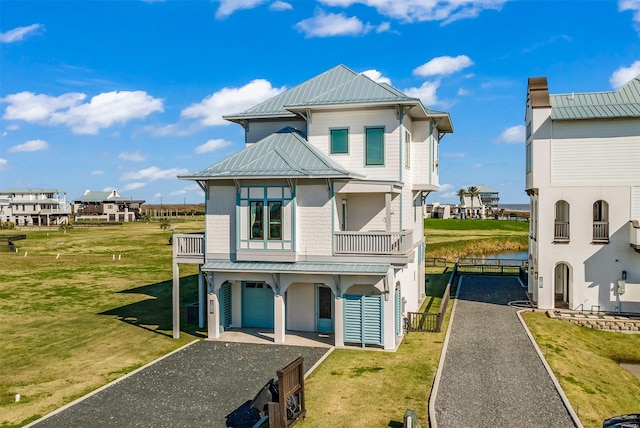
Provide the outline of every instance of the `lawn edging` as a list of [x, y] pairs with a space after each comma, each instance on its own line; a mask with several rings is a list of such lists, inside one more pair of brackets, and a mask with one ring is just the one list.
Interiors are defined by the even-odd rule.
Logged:
[[522, 312], [531, 312], [531, 309], [524, 309], [517, 311], [517, 316], [544, 367], [552, 381], [564, 405], [577, 428], [584, 428], [584, 427], [577, 414], [573, 408], [551, 368], [544, 357], [542, 352], [521, 315]]
[[[440, 381], [443, 369], [444, 357], [446, 354], [449, 342], [456, 307], [458, 300], [458, 296], [462, 279], [460, 275], [458, 282], [456, 293], [449, 319], [444, 341], [439, 360], [435, 378], [432, 387], [428, 405], [428, 409], [429, 423], [431, 428], [437, 428], [437, 425], [435, 411], [435, 402]], [[455, 273], [455, 266], [452, 275]]]
[[33, 426], [73, 406], [98, 393], [123, 380], [128, 378], [154, 364], [178, 352], [179, 352], [195, 343], [200, 341], [200, 339], [196, 339], [140, 367], [102, 386], [51, 412], [39, 418], [24, 426], [23, 428], [28, 428]]

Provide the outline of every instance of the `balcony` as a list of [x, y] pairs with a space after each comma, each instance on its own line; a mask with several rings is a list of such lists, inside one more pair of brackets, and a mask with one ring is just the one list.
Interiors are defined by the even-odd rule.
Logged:
[[554, 242], [569, 242], [569, 221], [555, 221], [554, 236]]
[[609, 243], [609, 223], [606, 221], [593, 221], [593, 242], [602, 243]]
[[413, 247], [413, 230], [406, 230], [401, 232], [392, 232], [372, 231], [366, 232], [342, 231], [334, 233], [334, 248], [335, 254], [350, 255], [406, 255]]
[[204, 263], [204, 247], [205, 249], [204, 233], [193, 233], [189, 234], [173, 234], [173, 257], [175, 261], [185, 263]]

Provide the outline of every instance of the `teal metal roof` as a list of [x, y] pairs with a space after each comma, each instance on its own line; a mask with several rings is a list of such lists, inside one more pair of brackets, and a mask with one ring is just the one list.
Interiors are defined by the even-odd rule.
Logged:
[[222, 261], [209, 261], [202, 266], [202, 271], [223, 272], [253, 272], [276, 273], [288, 273], [292, 272], [310, 274], [346, 274], [369, 275], [384, 275], [390, 270], [390, 264], [378, 263], [327, 263], [305, 262], [282, 263], [270, 262], [244, 262]]
[[550, 95], [550, 99], [552, 108], [551, 113], [551, 119], [556, 120], [562, 120], [606, 118], [640, 117], [640, 76], [638, 76], [616, 91]]
[[359, 175], [348, 171], [312, 146], [294, 128], [286, 127], [245, 148], [241, 151], [203, 170], [183, 175], [178, 177], [182, 179], [215, 179], [262, 178], [294, 178], [298, 177], [317, 178], [340, 178], [359, 177]]
[[385, 83], [378, 83], [363, 75], [357, 73], [343, 65], [339, 65], [280, 94], [242, 112], [223, 116], [226, 120], [239, 121], [255, 118], [282, 117], [295, 117], [295, 111], [313, 107], [325, 106], [373, 103], [406, 104], [421, 107], [417, 109], [410, 109], [409, 114], [416, 117], [428, 117], [432, 114], [438, 116], [446, 116], [448, 122], [442, 125], [442, 132], [452, 132], [453, 128], [448, 113], [439, 112], [425, 108], [418, 98], [409, 97], [397, 89]]

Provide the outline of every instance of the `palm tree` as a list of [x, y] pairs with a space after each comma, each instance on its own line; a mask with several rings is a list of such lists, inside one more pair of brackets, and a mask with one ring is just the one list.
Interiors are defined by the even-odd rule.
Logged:
[[464, 188], [460, 188], [457, 192], [456, 195], [459, 197], [461, 206], [464, 205], [464, 197], [466, 196], [467, 192]]
[[479, 195], [479, 191], [477, 187], [475, 186], [470, 186], [467, 188], [467, 192], [470, 196], [471, 202], [471, 207], [472, 215], [473, 217], [474, 205], [474, 197], [478, 196]]

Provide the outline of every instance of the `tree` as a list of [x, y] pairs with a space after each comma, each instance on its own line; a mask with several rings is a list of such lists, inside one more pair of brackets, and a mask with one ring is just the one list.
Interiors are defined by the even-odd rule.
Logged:
[[465, 189], [462, 188], [457, 191], [456, 195], [459, 197], [461, 206], [464, 205], [464, 197], [466, 196], [467, 192]]
[[471, 202], [471, 207], [472, 215], [473, 217], [474, 205], [474, 197], [476, 197], [479, 195], [479, 191], [477, 187], [475, 186], [470, 186], [467, 188], [467, 192], [470, 196]]

